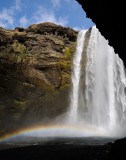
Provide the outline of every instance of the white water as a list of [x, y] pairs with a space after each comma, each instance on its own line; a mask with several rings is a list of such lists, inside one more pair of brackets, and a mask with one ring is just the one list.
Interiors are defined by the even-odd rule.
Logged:
[[[78, 35], [77, 42], [76, 52], [73, 61], [72, 85], [71, 94], [70, 110], [69, 113], [71, 121], [78, 123], [80, 121], [93, 126], [102, 128], [109, 132], [113, 131], [123, 128], [126, 121], [126, 96], [125, 92], [126, 84], [126, 79], [124, 66], [122, 61], [117, 54], [114, 53], [114, 49], [109, 46], [108, 42], [100, 33], [96, 27], [93, 27], [91, 31], [87, 48], [84, 48], [84, 45], [87, 40], [85, 37], [87, 31], [80, 31]], [[86, 67], [84, 68], [82, 64], [86, 56], [86, 61]], [[87, 54], [84, 56], [83, 54]]]
[[73, 116], [74, 114], [74, 118], [73, 121], [77, 121], [77, 114], [78, 104], [79, 96], [78, 98], [79, 94], [79, 84], [80, 78], [81, 64], [80, 66], [81, 62], [81, 59], [84, 46], [85, 36], [86, 31], [84, 30], [83, 30], [79, 32], [77, 39], [77, 43], [76, 50], [73, 60], [73, 66], [72, 81], [72, 86], [71, 95], [70, 99], [71, 97], [70, 111], [69, 118], [71, 119]]

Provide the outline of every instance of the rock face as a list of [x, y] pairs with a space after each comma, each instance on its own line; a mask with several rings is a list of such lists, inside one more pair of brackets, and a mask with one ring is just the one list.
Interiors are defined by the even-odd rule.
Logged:
[[26, 124], [38, 122], [39, 123], [44, 118], [48, 119], [52, 118], [65, 112], [67, 108], [69, 99], [68, 97], [70, 82], [70, 78], [72, 57], [75, 50], [76, 45], [77, 31], [67, 28], [51, 23], [43, 23], [41, 24], [35, 24], [30, 26], [26, 29], [22, 28], [15, 28], [15, 30], [6, 30], [0, 27], [0, 129], [1, 127], [0, 134], [9, 131], [13, 128]]
[[119, 139], [114, 142], [111, 147], [109, 155], [108, 160], [117, 160], [122, 159], [122, 160], [126, 158], [126, 153], [125, 155], [126, 150], [125, 152], [126, 144], [126, 138], [121, 138], [123, 139]]

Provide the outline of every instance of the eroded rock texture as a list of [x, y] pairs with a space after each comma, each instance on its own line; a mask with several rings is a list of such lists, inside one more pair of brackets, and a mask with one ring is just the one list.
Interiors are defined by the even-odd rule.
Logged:
[[73, 54], [75, 50], [76, 44], [77, 32], [69, 28], [64, 27], [50, 23], [44, 23], [36, 25], [32, 25], [26, 29], [21, 28], [17, 28], [14, 30], [6, 30], [0, 27], [0, 134], [9, 131], [13, 128], [20, 127], [28, 124], [37, 122], [38, 124], [44, 118], [48, 119], [53, 118], [65, 112], [67, 108], [68, 104], [68, 97], [70, 82], [71, 65], [72, 61]]

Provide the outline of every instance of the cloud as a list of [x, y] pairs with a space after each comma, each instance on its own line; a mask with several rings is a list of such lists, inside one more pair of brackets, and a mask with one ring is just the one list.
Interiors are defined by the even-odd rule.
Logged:
[[7, 27], [6, 23], [5, 23], [1, 21], [0, 22], [0, 27], [7, 28]]
[[73, 29], [78, 31], [82, 30], [86, 30], [87, 29], [83, 26], [84, 27], [73, 27]]
[[68, 17], [59, 17], [58, 21], [57, 19], [56, 22], [53, 22], [64, 26], [66, 26], [68, 23]]
[[[17, 20], [17, 16], [18, 12], [22, 11], [21, 10], [21, 7], [22, 5], [20, 0], [15, 0], [15, 2], [13, 6], [9, 8], [6, 8], [1, 11], [0, 12], [0, 26], [6, 28], [12, 28], [19, 25], [22, 27], [27, 27], [27, 25], [34, 23], [50, 22], [58, 24], [65, 26], [68, 24], [68, 17], [64, 17], [57, 15], [55, 15], [54, 11], [51, 9], [41, 6], [38, 7], [36, 11], [33, 12], [33, 16], [32, 14], [31, 17], [28, 18], [24, 15]], [[55, 1], [55, 6], [57, 5], [58, 7], [60, 0], [56, 2], [56, 0]]]
[[16, 0], [15, 3], [15, 10], [20, 11], [21, 11], [21, 7], [22, 5], [20, 0]]
[[13, 26], [14, 20], [13, 13], [14, 15], [13, 10], [13, 8], [8, 8], [10, 9], [3, 9], [0, 13], [0, 26], [3, 27]]
[[28, 23], [28, 18], [27, 20], [26, 16], [24, 16], [20, 18], [19, 22], [22, 27], [26, 27]]
[[62, 25], [64, 26], [68, 24], [68, 18], [66, 17], [61, 17], [57, 18], [54, 13], [53, 11], [43, 7], [44, 6], [39, 6], [38, 10], [36, 11], [38, 12], [35, 12], [32, 18], [32, 21], [35, 23], [50, 22]]
[[60, 0], [51, 0], [53, 7], [59, 7], [60, 5]]
[[9, 28], [14, 26], [15, 20], [16, 18], [15, 17], [17, 13], [17, 12], [21, 11], [21, 1], [19, 0], [15, 0], [14, 4], [12, 4], [14, 5], [8, 8], [4, 8], [1, 12], [0, 10], [0, 26], [5, 28]]

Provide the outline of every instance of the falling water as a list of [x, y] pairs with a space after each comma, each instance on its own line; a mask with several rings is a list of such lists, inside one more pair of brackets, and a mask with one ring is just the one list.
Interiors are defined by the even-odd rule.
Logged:
[[[123, 61], [119, 58], [118, 54], [115, 54], [113, 48], [109, 46], [108, 42], [100, 33], [96, 27], [92, 27], [91, 31], [80, 31], [78, 35], [77, 42], [76, 52], [73, 60], [73, 64], [72, 83], [71, 95], [70, 112], [69, 110], [71, 120], [73, 121], [79, 122], [80, 120], [87, 124], [92, 125], [97, 127], [101, 127], [108, 130], [113, 130], [124, 124], [126, 119], [126, 97], [125, 93], [126, 83], [125, 69], [124, 68]], [[85, 34], [90, 33], [88, 39]], [[86, 63], [84, 68], [83, 61]], [[84, 46], [86, 42], [86, 48]]]
[[84, 30], [83, 30], [79, 32], [77, 39], [77, 43], [76, 50], [73, 60], [73, 69], [72, 80], [72, 84], [73, 88], [72, 86], [71, 96], [70, 99], [71, 97], [70, 112], [69, 116], [70, 120], [72, 116], [74, 122], [75, 121], [77, 120], [77, 111], [78, 107], [79, 93], [79, 86], [80, 76], [81, 64], [80, 66], [81, 62], [81, 59], [84, 46], [85, 36], [86, 31]]

